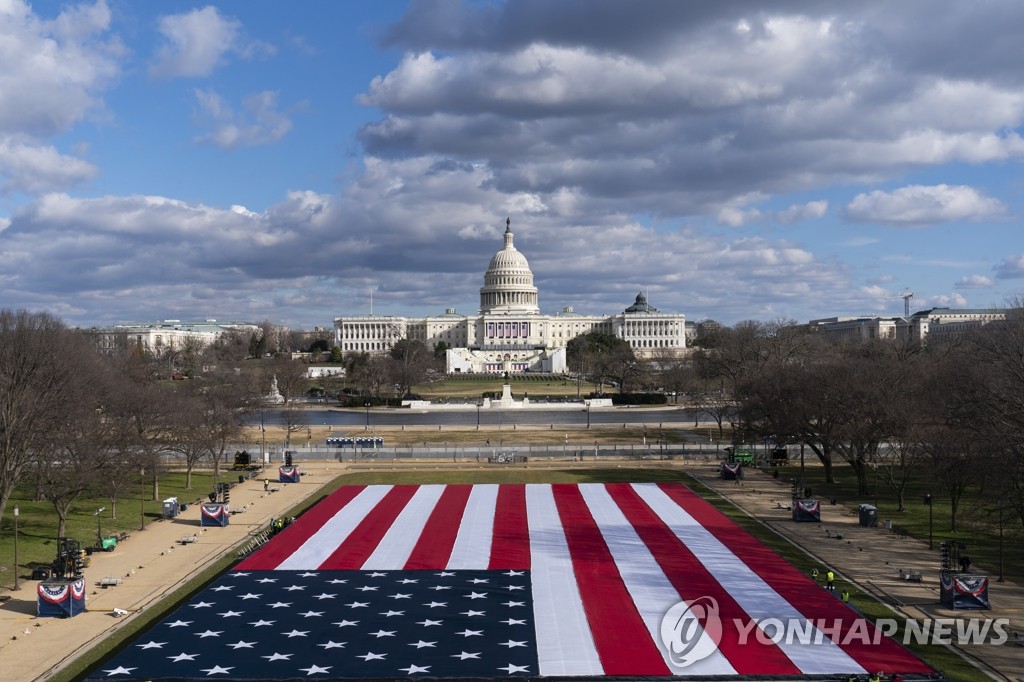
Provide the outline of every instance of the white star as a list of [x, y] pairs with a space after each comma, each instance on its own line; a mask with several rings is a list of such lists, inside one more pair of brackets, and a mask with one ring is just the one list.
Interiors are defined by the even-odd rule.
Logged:
[[327, 599], [333, 599], [338, 595], [331, 593], [322, 593], [320, 594], [315, 596], [315, 598], [320, 600]]
[[510, 640], [504, 643], [499, 643], [500, 645], [505, 646], [509, 648], [522, 647], [526, 647], [526, 641], [516, 641]]
[[513, 576], [520, 576], [524, 575], [525, 571], [522, 571], [510, 570], [506, 572], [505, 571], [504, 575]]
[[356, 656], [357, 658], [361, 658], [365, 661], [376, 660], [384, 660], [387, 654], [377, 654], [370, 652], [366, 654], [361, 656]]
[[328, 582], [328, 584], [345, 584], [349, 581], [346, 579], [338, 579], [336, 578], [326, 582]]
[[443, 607], [447, 606], [447, 602], [430, 602], [423, 605], [432, 608], [439, 607]]
[[377, 637], [378, 638], [389, 636], [394, 636], [396, 631], [389, 631], [379, 630], [374, 633], [367, 633]]
[[451, 586], [437, 585], [438, 586], [433, 586], [427, 589], [431, 589], [436, 591], [447, 590], [451, 589]]
[[247, 572], [234, 572], [227, 574], [231, 577], [246, 577], [251, 575], [251, 573]]
[[288, 661], [293, 654], [291, 653], [286, 654], [282, 654], [275, 652], [274, 654], [267, 656], [261, 656], [266, 659], [270, 662], [278, 660], [284, 660]]
[[168, 623], [168, 627], [186, 627], [194, 621], [186, 621], [178, 620], [173, 622]]
[[488, 593], [483, 593], [471, 592], [467, 597], [467, 598], [472, 599], [479, 599], [486, 598], [487, 594]]
[[446, 571], [442, 571], [440, 572], [435, 574], [436, 576], [443, 577], [448, 577], [453, 576], [456, 574], [454, 572]]
[[227, 667], [215, 666], [210, 669], [201, 669], [202, 672], [206, 672], [208, 676], [219, 674], [230, 674], [230, 671], [234, 666]]
[[355, 602], [353, 602], [349, 604], [345, 604], [345, 606], [351, 608], [355, 608], [368, 607], [370, 603]]
[[256, 642], [247, 642], [240, 640], [233, 644], [226, 645], [236, 650], [243, 648], [253, 648], [253, 644]]
[[261, 619], [257, 621], [248, 623], [254, 627], [267, 626], [274, 624], [277, 621], [269, 621]]
[[340, 627], [352, 626], [357, 625], [360, 621], [355, 621], [343, 620], [343, 621], [331, 623]]
[[366, 592], [369, 591], [377, 591], [379, 588], [379, 586], [363, 586], [355, 589]]
[[524, 606], [525, 602], [510, 601], [505, 603], [504, 604], [504, 605], [509, 607], [518, 606]]
[[263, 578], [256, 581], [258, 583], [273, 583], [277, 582], [278, 579], [274, 578]]
[[272, 608], [287, 608], [291, 606], [291, 602], [275, 602], [268, 605]]
[[160, 648], [167, 642], [159, 642], [151, 641], [144, 644], [136, 645], [143, 649]]
[[480, 578], [475, 578], [468, 581], [469, 582], [473, 584], [477, 584], [486, 583], [490, 581], [488, 579]]
[[422, 672], [424, 673], [429, 672], [430, 666], [418, 666], [412, 663], [409, 667], [400, 669], [399, 670], [410, 674]]
[[347, 642], [343, 642], [339, 643], [333, 641], [329, 641], [329, 642], [317, 645], [326, 649], [339, 648], [343, 648]]
[[325, 613], [323, 612], [309, 611], [298, 614], [305, 617], [310, 617], [321, 616]]
[[232, 611], [226, 611], [228, 612], [219, 613], [218, 615], [222, 617], [231, 617], [238, 616], [242, 615], [242, 612]]
[[315, 577], [319, 574], [316, 572], [305, 572], [301, 574], [299, 574], [299, 577]]
[[292, 631], [285, 633], [281, 633], [290, 638], [297, 637], [306, 637], [309, 631], [300, 631], [293, 629]]
[[505, 671], [510, 674], [517, 672], [528, 672], [528, 666], [518, 666], [510, 663], [506, 667], [497, 669]]
[[437, 642], [426, 642], [422, 640], [417, 641], [419, 642], [409, 644], [409, 646], [413, 646], [419, 649], [427, 647], [434, 648]]
[[461, 635], [465, 637], [476, 636], [482, 636], [482, 631], [477, 631], [466, 629], [465, 631], [453, 633]]
[[173, 662], [188, 661], [193, 661], [199, 654], [187, 654], [183, 652], [175, 656], [169, 657], [167, 658]]
[[217, 637], [224, 631], [212, 631], [208, 630], [200, 633], [194, 633], [201, 638], [213, 637]]
[[510, 618], [501, 622], [507, 625], [522, 625], [526, 624], [526, 619], [514, 619]]
[[209, 602], [201, 601], [203, 602], [198, 602], [189, 606], [196, 608], [206, 608], [210, 607], [214, 605], [213, 603]]
[[525, 587], [524, 586], [514, 585], [510, 585], [505, 587], [507, 588], [505, 589], [512, 591], [516, 591], [525, 589]]
[[473, 659], [479, 659], [481, 652], [472, 653], [464, 652], [464, 651], [459, 654], [453, 655], [451, 657], [459, 658], [460, 660]]
[[436, 626], [443, 624], [441, 620], [432, 620], [429, 619], [415, 623], [425, 627]]
[[284, 589], [284, 590], [289, 591], [300, 591], [305, 589], [305, 586], [296, 585], [292, 585], [285, 588]]
[[108, 676], [123, 674], [130, 674], [132, 670], [137, 669], [134, 667], [130, 668], [126, 668], [122, 666], [117, 668], [109, 670], [102, 671], [108, 673]]
[[414, 579], [406, 578], [400, 581], [399, 580], [399, 584], [411, 584], [418, 583], [418, 579]]
[[398, 611], [390, 610], [387, 612], [383, 612], [379, 614], [388, 617], [396, 616], [400, 616], [404, 615], [404, 611]]
[[254, 599], [258, 599], [262, 596], [261, 594], [247, 593], [248, 594], [241, 595], [239, 598], [243, 600]]
[[369, 577], [384, 577], [388, 574], [387, 573], [381, 572], [374, 572], [369, 575]]
[[307, 676], [319, 673], [327, 674], [332, 666], [321, 667], [314, 664], [310, 668], [298, 669], [305, 672], [307, 672]]
[[221, 585], [211, 589], [211, 591], [229, 591], [233, 589], [233, 586]]
[[395, 593], [397, 594], [389, 595], [390, 598], [397, 599], [406, 599], [411, 597], [411, 594]]
[[470, 610], [466, 612], [459, 612], [463, 615], [470, 617], [479, 616], [483, 616], [487, 612], [481, 611]]

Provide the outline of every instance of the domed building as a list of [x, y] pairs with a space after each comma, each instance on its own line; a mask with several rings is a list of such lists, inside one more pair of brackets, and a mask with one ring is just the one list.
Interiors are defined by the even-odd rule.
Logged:
[[607, 316], [577, 315], [570, 306], [553, 315], [541, 315], [538, 292], [527, 258], [515, 248], [511, 222], [507, 219], [503, 247], [491, 258], [480, 291], [480, 305], [476, 315], [464, 316], [449, 308], [443, 315], [415, 319], [397, 316], [360, 316], [334, 318], [335, 343], [344, 353], [386, 353], [400, 339], [418, 340], [432, 348], [443, 342], [448, 348], [446, 365], [448, 373], [566, 372], [566, 346], [573, 338], [593, 332], [613, 335], [628, 341], [637, 354], [649, 356], [665, 352], [682, 352], [685, 348], [685, 315], [677, 313], [662, 313], [650, 305], [642, 292], [638, 294], [634, 303], [618, 314]]

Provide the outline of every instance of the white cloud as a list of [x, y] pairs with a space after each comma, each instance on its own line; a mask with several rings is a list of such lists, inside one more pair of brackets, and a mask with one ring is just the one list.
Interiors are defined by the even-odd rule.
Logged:
[[989, 278], [982, 275], [965, 275], [956, 283], [955, 287], [959, 289], [971, 289], [990, 288], [994, 286], [994, 282]]
[[1009, 279], [1024, 278], [1024, 254], [1013, 254], [1005, 257], [1001, 263], [994, 268], [997, 279]]
[[154, 78], [193, 77], [206, 77], [225, 63], [229, 54], [236, 54], [243, 58], [272, 54], [275, 50], [265, 43], [249, 40], [244, 35], [241, 23], [236, 19], [223, 16], [215, 6], [208, 6], [182, 14], [167, 15], [160, 18], [158, 29], [164, 41], [156, 50], [149, 73]]
[[196, 90], [195, 95], [200, 112], [198, 118], [199, 122], [210, 127], [210, 131], [197, 137], [196, 142], [207, 143], [225, 149], [232, 149], [274, 143], [291, 131], [292, 123], [288, 116], [277, 109], [278, 93], [269, 91], [252, 94], [243, 99], [242, 111], [236, 111], [215, 92], [208, 90]]
[[961, 185], [954, 186], [942, 184], [933, 186], [911, 185], [889, 192], [878, 190], [856, 196], [846, 207], [846, 214], [849, 219], [858, 222], [873, 222], [893, 225], [920, 226], [931, 224], [964, 221], [999, 220], [1006, 217], [1006, 207], [1001, 201], [984, 195], [972, 187]]
[[940, 307], [963, 308], [968, 306], [968, 299], [962, 295], [957, 293], [947, 295], [938, 295], [927, 298], [927, 305], [931, 306]]
[[18, 142], [0, 137], [0, 192], [7, 193], [14, 191], [36, 194], [62, 189], [85, 181], [95, 176], [99, 169], [84, 160], [62, 154], [52, 146]]
[[807, 220], [821, 218], [828, 212], [828, 202], [824, 200], [812, 201], [805, 204], [792, 204], [787, 208], [780, 211], [764, 211], [755, 208], [743, 209], [741, 205], [752, 200], [752, 197], [744, 197], [730, 205], [722, 207], [718, 212], [716, 219], [718, 223], [732, 227], [739, 227], [744, 225], [758, 223], [775, 222], [783, 224], [795, 224]]

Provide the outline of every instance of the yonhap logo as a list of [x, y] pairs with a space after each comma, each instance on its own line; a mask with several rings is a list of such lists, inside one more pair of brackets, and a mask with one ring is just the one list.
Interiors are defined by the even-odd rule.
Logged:
[[716, 651], [721, 640], [723, 630], [717, 601], [711, 596], [702, 596], [690, 602], [680, 602], [671, 607], [662, 618], [660, 633], [662, 643], [669, 655], [671, 663], [678, 667], [686, 667], [711, 655]]

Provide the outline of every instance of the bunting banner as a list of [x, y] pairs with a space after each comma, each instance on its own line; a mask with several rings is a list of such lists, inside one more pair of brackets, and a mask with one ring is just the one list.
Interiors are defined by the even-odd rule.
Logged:
[[230, 513], [227, 505], [220, 503], [201, 504], [200, 526], [217, 526], [222, 527], [228, 525], [230, 518]]

